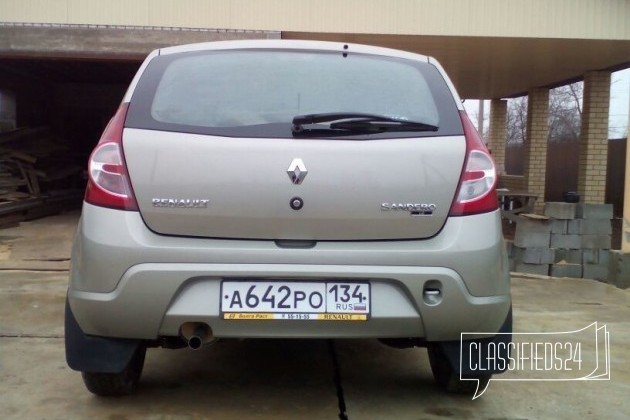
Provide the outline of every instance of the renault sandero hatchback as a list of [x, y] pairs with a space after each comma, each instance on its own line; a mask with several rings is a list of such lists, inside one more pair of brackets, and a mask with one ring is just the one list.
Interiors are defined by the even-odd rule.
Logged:
[[[448, 390], [465, 390], [501, 371], [489, 366], [476, 370], [459, 360], [484, 360], [480, 344], [508, 343], [512, 327], [509, 276], [495, 189], [497, 176], [492, 158], [468, 118], [449, 78], [435, 59], [401, 51], [354, 44], [280, 40], [203, 43], [155, 50], [146, 58], [89, 159], [89, 177], [82, 214], [74, 246], [66, 310], [66, 354], [69, 367], [82, 372], [87, 389], [100, 396], [132, 393], [139, 381], [147, 347], [198, 348], [222, 338], [375, 338], [395, 347], [427, 346], [435, 380]], [[478, 332], [478, 338], [460, 344], [461, 332]]]

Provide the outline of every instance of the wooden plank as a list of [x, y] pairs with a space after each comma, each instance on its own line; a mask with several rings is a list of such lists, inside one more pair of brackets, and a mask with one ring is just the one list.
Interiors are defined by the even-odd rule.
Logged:
[[519, 216], [534, 220], [549, 220], [550, 218], [546, 216], [532, 213], [520, 213]]
[[45, 127], [27, 128], [20, 128], [6, 132], [0, 134], [0, 144], [3, 144], [15, 142], [19, 142], [39, 137], [44, 137], [48, 135], [50, 131], [49, 127], [43, 126]]

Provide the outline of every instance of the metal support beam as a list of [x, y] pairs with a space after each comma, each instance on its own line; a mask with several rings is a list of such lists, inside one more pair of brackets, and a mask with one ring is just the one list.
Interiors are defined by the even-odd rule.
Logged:
[[484, 128], [484, 119], [485, 109], [484, 111], [485, 100], [481, 99], [480, 98], [478, 105], [478, 113], [477, 130], [478, 132], [484, 140], [485, 141], [483, 126]]
[[626, 144], [625, 180], [624, 193], [623, 221], [622, 228], [621, 249], [623, 253], [630, 254], [630, 102], [629, 104], [629, 110], [628, 133]]

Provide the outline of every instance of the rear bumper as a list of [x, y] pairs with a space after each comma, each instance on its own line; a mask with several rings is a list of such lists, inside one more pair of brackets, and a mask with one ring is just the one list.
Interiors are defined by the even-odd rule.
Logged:
[[[420, 337], [430, 341], [458, 340], [461, 332], [499, 331], [511, 306], [506, 258], [497, 213], [450, 219], [438, 236], [427, 240], [370, 242], [323, 242], [310, 249], [281, 249], [272, 241], [248, 241], [166, 237], [154, 234], [146, 228], [138, 213], [98, 208], [86, 204], [75, 242], [68, 299], [73, 313], [82, 330], [90, 335], [138, 339], [155, 339], [161, 336], [176, 336], [183, 322], [206, 322], [217, 337], [285, 337], [298, 338]], [[329, 279], [360, 279], [369, 281], [372, 289], [372, 317], [367, 322], [319, 321], [228, 321], [221, 318], [219, 303], [221, 281], [227, 278], [316, 280]], [[442, 285], [441, 301], [437, 304], [425, 301], [423, 287], [430, 281]]]
[[[136, 265], [128, 270], [115, 290], [108, 293], [97, 293], [70, 291], [70, 302], [83, 330], [92, 334], [132, 338], [152, 339], [157, 337], [178, 335], [179, 327], [185, 322], [206, 322], [217, 337], [424, 337], [430, 340], [444, 340], [456, 338], [463, 331], [498, 331], [510, 306], [509, 296], [474, 297], [468, 293], [462, 280], [457, 273], [450, 269], [435, 267], [338, 266], [261, 264], [255, 265], [150, 263]], [[234, 321], [220, 319], [220, 281], [225, 278], [296, 278], [314, 280], [329, 278], [358, 279], [369, 279], [372, 291], [372, 315], [368, 322], [310, 321]], [[441, 282], [443, 299], [439, 305], [427, 305], [423, 299], [423, 284], [430, 280]]]

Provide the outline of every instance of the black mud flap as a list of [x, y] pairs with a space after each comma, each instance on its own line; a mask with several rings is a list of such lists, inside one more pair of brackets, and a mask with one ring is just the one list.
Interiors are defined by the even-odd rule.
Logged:
[[510, 358], [509, 360], [510, 344], [512, 341], [512, 308], [511, 306], [503, 325], [496, 336], [487, 338], [470, 340], [441, 342], [441, 345], [454, 371], [459, 372], [462, 378], [471, 377], [475, 377], [488, 374], [499, 374], [504, 372], [508, 369]]
[[135, 351], [141, 343], [141, 340], [110, 338], [86, 335], [81, 329], [76, 320], [73, 314], [67, 299], [66, 298], [65, 315], [65, 340], [66, 360], [69, 367], [74, 370], [85, 372], [112, 373], [120, 373], [127, 367]]

